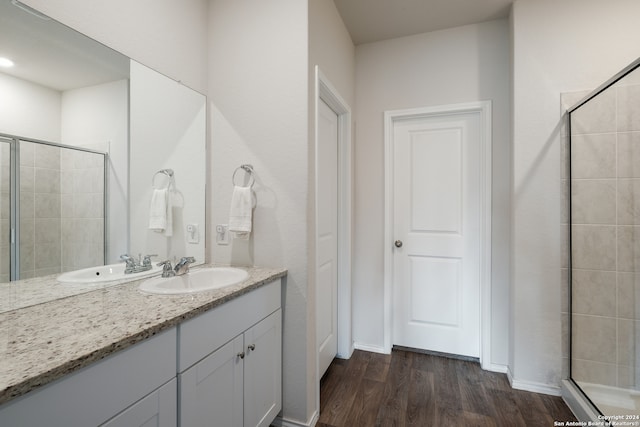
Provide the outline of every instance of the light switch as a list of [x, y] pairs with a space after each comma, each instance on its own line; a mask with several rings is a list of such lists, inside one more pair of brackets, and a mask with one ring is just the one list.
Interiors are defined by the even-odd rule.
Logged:
[[228, 245], [229, 243], [229, 238], [228, 225], [226, 224], [220, 224], [216, 226], [216, 243], [219, 245]]
[[200, 236], [199, 235], [199, 228], [198, 224], [187, 224], [186, 229], [186, 239], [187, 243], [190, 243], [195, 244], [199, 243]]

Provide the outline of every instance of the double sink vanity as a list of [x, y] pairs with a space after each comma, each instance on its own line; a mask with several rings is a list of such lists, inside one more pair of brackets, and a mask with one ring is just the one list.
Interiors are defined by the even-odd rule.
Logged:
[[[103, 286], [61, 283], [53, 276], [11, 283], [1, 290], [15, 306], [5, 306], [0, 316], [0, 425], [5, 426], [168, 426], [269, 426], [281, 409], [281, 316], [282, 280], [286, 275], [286, 269], [252, 268], [240, 269], [202, 265], [183, 275], [167, 278], [155, 276]], [[60, 297], [47, 300], [38, 292], [55, 292], [61, 290]]]

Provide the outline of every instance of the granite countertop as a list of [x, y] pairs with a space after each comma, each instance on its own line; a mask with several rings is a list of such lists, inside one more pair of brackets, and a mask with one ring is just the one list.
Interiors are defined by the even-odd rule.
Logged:
[[[251, 267], [246, 269], [250, 277], [242, 283], [224, 288], [200, 293], [185, 295], [153, 295], [141, 293], [137, 288], [143, 279], [68, 296], [64, 294], [60, 298], [0, 313], [0, 404], [10, 400], [145, 339], [274, 280], [287, 275], [287, 269]], [[37, 282], [42, 286], [50, 287], [60, 285], [54, 278]]]

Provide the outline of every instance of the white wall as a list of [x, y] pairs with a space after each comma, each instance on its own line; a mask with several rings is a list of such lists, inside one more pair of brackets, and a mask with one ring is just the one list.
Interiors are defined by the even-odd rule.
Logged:
[[227, 224], [232, 189], [231, 176], [239, 165], [247, 163], [254, 165], [256, 176], [254, 188], [257, 204], [254, 213], [252, 236], [248, 242], [233, 240], [229, 246], [215, 245], [215, 228], [209, 227], [210, 259], [216, 262], [264, 265], [282, 265], [290, 270], [284, 284], [283, 371], [283, 417], [305, 423], [315, 410], [313, 341], [306, 336], [313, 324], [308, 314], [309, 300], [307, 287], [308, 213], [308, 90], [307, 73], [308, 49], [307, 2], [296, 0], [211, 0], [209, 19], [209, 85], [212, 151], [209, 155], [211, 182], [208, 224]]
[[566, 250], [561, 247], [561, 237], [565, 230], [561, 228], [560, 139], [560, 93], [595, 88], [640, 55], [637, 41], [640, 37], [640, 28], [637, 18], [640, 14], [640, 4], [635, 0], [586, 1], [582, 0], [517, 0], [512, 11], [513, 42], [513, 156], [511, 308], [510, 372], [515, 387], [557, 392], [559, 382], [566, 373], [562, 372], [562, 341], [567, 339], [567, 331], [562, 330], [562, 291], [565, 286], [561, 281], [561, 261], [566, 263]]
[[61, 92], [41, 86], [0, 72], [0, 92], [2, 96], [0, 100], [0, 132], [13, 135], [55, 142], [60, 142]]
[[[308, 13], [309, 19], [309, 40], [308, 93], [309, 117], [308, 121], [309, 165], [309, 186], [308, 190], [309, 198], [309, 231], [308, 253], [309, 265], [309, 295], [313, 295], [315, 299], [309, 301], [308, 308], [308, 317], [312, 320], [309, 327], [308, 338], [314, 346], [314, 357], [315, 356], [316, 331], [316, 325], [315, 320], [317, 316], [315, 309], [316, 301], [316, 254], [315, 250], [316, 244], [315, 200], [316, 176], [315, 140], [316, 120], [316, 81], [315, 70], [317, 66], [351, 110], [355, 104], [355, 48], [333, 1], [319, 0], [310, 0]], [[313, 377], [309, 379], [315, 396], [319, 402], [319, 378]], [[317, 362], [315, 357], [312, 361], [314, 368]], [[341, 286], [347, 287], [351, 284], [341, 283]], [[338, 299], [344, 294], [338, 291]], [[341, 324], [345, 324], [344, 319], [340, 319]], [[342, 335], [339, 329], [338, 336]]]
[[108, 187], [109, 195], [108, 229], [109, 233], [107, 263], [119, 262], [119, 255], [127, 252], [128, 244], [128, 167], [129, 93], [127, 79], [103, 84], [64, 92], [62, 98], [61, 129], [61, 142], [65, 144], [109, 152], [110, 164]]
[[383, 350], [383, 325], [384, 151], [383, 112], [388, 110], [459, 103], [491, 99], [493, 118], [493, 193], [492, 314], [492, 364], [507, 365], [508, 333], [509, 155], [509, 28], [506, 19], [490, 22], [356, 46], [356, 151], [354, 281], [353, 296], [354, 339], [359, 347]]

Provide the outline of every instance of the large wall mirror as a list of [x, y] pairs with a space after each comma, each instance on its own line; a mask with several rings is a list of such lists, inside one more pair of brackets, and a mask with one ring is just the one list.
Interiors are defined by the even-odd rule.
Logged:
[[[13, 0], [0, 0], [0, 56], [12, 61], [14, 66], [4, 66], [0, 58], [0, 282], [37, 277], [118, 262], [121, 254], [155, 254], [158, 261], [192, 255], [199, 262], [204, 262], [206, 99], [203, 95]], [[165, 190], [170, 208], [163, 227], [150, 224], [154, 197]]]

